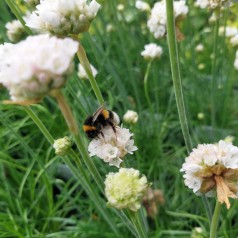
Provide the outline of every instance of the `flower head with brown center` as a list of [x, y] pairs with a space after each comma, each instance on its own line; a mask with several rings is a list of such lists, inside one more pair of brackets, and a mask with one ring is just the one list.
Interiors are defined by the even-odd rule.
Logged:
[[207, 196], [213, 196], [217, 195], [218, 201], [221, 203], [225, 203], [228, 209], [230, 206], [229, 197], [233, 198], [237, 198], [238, 188], [238, 148], [230, 143], [221, 140], [216, 144], [201, 144], [195, 149], [194, 149], [186, 159], [182, 167], [181, 171], [184, 172], [185, 185], [192, 189], [197, 195], [204, 194]]

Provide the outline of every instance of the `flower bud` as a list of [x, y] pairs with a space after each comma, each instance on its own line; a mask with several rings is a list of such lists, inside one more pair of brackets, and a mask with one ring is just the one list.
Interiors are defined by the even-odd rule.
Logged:
[[54, 141], [53, 147], [55, 150], [55, 154], [61, 156], [63, 156], [67, 154], [71, 147], [71, 142], [69, 137], [65, 136], [65, 137], [58, 139]]

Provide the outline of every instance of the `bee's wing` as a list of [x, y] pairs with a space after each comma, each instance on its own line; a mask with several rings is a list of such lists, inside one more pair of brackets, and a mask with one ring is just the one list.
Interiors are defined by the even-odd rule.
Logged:
[[97, 110], [93, 115], [93, 119], [92, 122], [95, 122], [99, 115], [100, 115], [104, 108], [104, 106], [100, 106]]

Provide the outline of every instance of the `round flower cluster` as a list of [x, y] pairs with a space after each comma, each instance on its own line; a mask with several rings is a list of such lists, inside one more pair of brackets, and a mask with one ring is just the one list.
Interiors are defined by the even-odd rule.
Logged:
[[236, 27], [234, 27], [228, 26], [224, 27], [223, 26], [219, 28], [219, 34], [222, 35], [225, 33], [225, 36], [229, 39], [229, 43], [230, 42], [232, 46], [234, 46], [238, 45], [238, 28]]
[[7, 30], [7, 37], [8, 37], [10, 41], [15, 42], [17, 42], [25, 37], [26, 35], [25, 31], [23, 26], [19, 20], [14, 20], [10, 22], [8, 22], [5, 26], [5, 27]]
[[152, 60], [157, 58], [158, 59], [160, 58], [163, 52], [163, 51], [162, 47], [161, 47], [154, 43], [151, 43], [144, 46], [145, 50], [141, 52], [141, 55], [147, 60]]
[[24, 101], [39, 100], [51, 91], [51, 90], [59, 88], [63, 86], [66, 80], [66, 76], [70, 73], [73, 68], [72, 62], [74, 55], [77, 51], [78, 47], [78, 43], [69, 38], [61, 39], [47, 35], [39, 35], [35, 36], [31, 36], [15, 45], [9, 44], [0, 45], [0, 82], [9, 90], [12, 101]]
[[204, 51], [204, 45], [202, 44], [198, 44], [195, 48], [196, 53], [197, 52], [201, 52]]
[[[85, 71], [82, 65], [80, 64], [78, 64], [78, 77], [84, 79], [88, 79], [88, 76]], [[92, 72], [92, 73], [95, 78], [98, 73], [97, 69], [92, 65], [90, 63], [90, 65]]]
[[88, 5], [86, 0], [41, 0], [40, 4], [36, 6], [36, 10], [31, 13], [26, 19], [26, 24], [31, 28], [38, 30], [38, 31], [49, 32], [56, 35], [62, 36], [66, 36], [69, 34], [78, 34], [82, 32], [87, 31], [89, 27], [91, 22], [95, 17], [101, 5], [94, 0]]
[[[161, 1], [154, 4], [154, 7], [152, 8], [150, 17], [147, 23], [147, 25], [150, 31], [154, 36], [157, 39], [163, 37], [166, 33], [166, 23], [167, 19], [166, 14], [166, 6], [165, 1]], [[187, 15], [188, 11], [188, 7], [185, 2], [186, 1], [180, 0], [182, 1], [174, 1], [174, 13], [175, 21], [177, 22], [182, 19]]]
[[141, 206], [141, 201], [149, 185], [148, 186], [147, 178], [143, 175], [141, 178], [139, 171], [132, 168], [128, 169], [126, 168], [122, 168], [116, 173], [109, 173], [106, 178], [105, 183], [105, 193], [108, 200], [108, 205], [115, 208], [120, 209], [128, 208], [133, 211], [137, 211]]
[[137, 0], [135, 4], [135, 6], [138, 10], [143, 11], [150, 11], [150, 7], [149, 4], [143, 1], [139, 0]]
[[55, 154], [62, 156], [63, 156], [68, 153], [68, 152], [71, 147], [71, 142], [69, 137], [65, 136], [65, 137], [58, 139], [54, 141], [53, 147], [55, 150]]
[[124, 128], [116, 127], [114, 132], [111, 126], [108, 126], [102, 129], [102, 135], [99, 135], [99, 137], [92, 140], [89, 145], [88, 149], [90, 156], [94, 156], [95, 155], [107, 162], [111, 165], [115, 166], [119, 168], [121, 163], [123, 161], [122, 158], [128, 153], [133, 155], [133, 151], [137, 150], [137, 148], [134, 144], [134, 140], [130, 139], [130, 137], [134, 134], [130, 133], [129, 129]]
[[220, 140], [218, 144], [201, 144], [195, 149], [194, 149], [186, 159], [182, 167], [181, 171], [184, 172], [185, 185], [192, 189], [195, 194], [199, 195], [202, 193], [208, 196], [212, 196], [217, 195], [218, 201], [226, 204], [227, 208], [230, 208], [229, 197], [233, 198], [237, 198], [238, 186], [238, 148], [230, 143]]
[[205, 8], [209, 8], [213, 9], [221, 7], [228, 2], [229, 4], [229, 0], [196, 0], [195, 5], [196, 6], [197, 6], [203, 9]]
[[128, 110], [123, 117], [123, 121], [130, 124], [135, 124], [138, 120], [138, 113], [134, 111], [130, 110]]

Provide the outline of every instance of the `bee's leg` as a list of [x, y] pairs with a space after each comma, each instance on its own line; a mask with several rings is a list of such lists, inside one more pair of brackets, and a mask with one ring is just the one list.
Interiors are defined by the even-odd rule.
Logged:
[[109, 121], [108, 123], [111, 127], [113, 131], [116, 136], [116, 141], [117, 139], [117, 137], [115, 125], [111, 122]]
[[105, 139], [104, 135], [102, 131], [100, 131], [100, 133], [105, 143], [106, 143], [105, 140]]

